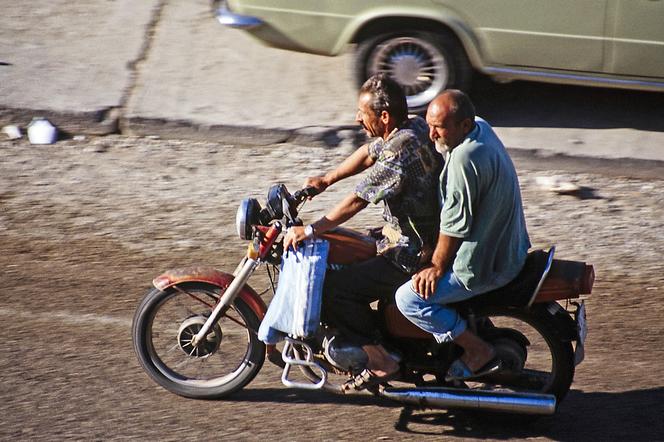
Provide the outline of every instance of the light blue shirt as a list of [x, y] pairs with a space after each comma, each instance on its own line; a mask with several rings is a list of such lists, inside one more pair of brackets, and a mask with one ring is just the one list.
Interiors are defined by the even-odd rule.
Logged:
[[516, 277], [525, 262], [530, 243], [526, 227], [517, 173], [505, 148], [489, 124], [477, 116], [475, 127], [462, 143], [448, 153], [445, 166], [440, 176], [440, 189], [441, 207], [440, 232], [446, 235], [463, 239], [453, 264], [454, 273], [467, 289], [483, 292], [498, 288]]

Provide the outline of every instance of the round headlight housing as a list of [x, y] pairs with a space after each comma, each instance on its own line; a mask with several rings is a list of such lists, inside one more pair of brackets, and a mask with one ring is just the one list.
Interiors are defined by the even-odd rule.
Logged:
[[253, 198], [247, 198], [241, 201], [236, 214], [236, 227], [239, 237], [243, 240], [251, 240], [253, 236], [253, 230], [252, 225], [259, 224], [259, 216], [261, 208], [257, 200]]

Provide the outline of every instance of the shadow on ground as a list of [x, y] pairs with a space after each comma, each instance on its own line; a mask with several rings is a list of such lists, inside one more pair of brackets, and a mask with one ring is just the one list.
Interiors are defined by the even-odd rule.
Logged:
[[[615, 393], [587, 393], [572, 391], [561, 405], [560, 409], [556, 415], [537, 419], [530, 421], [517, 417], [474, 412], [454, 411], [420, 411], [404, 408], [395, 428], [405, 433], [425, 435], [454, 436], [466, 438], [521, 439], [536, 437], [544, 437], [561, 441], [586, 440], [610, 440], [651, 441], [664, 439], [664, 422], [661, 418], [664, 411], [664, 387], [654, 389], [630, 391]], [[647, 413], [639, 413], [638, 409], [647, 409]]]
[[562, 85], [518, 81], [506, 84], [495, 83], [481, 76], [475, 82], [470, 94], [477, 109], [478, 114], [490, 121], [497, 127], [534, 127], [594, 129], [631, 128], [645, 131], [664, 132], [664, 93]]
[[364, 405], [392, 407], [399, 407], [400, 405], [382, 398], [366, 394], [343, 395], [319, 391], [312, 391], [284, 388], [250, 389], [246, 388], [231, 397], [235, 401], [260, 402], [289, 403], [332, 404]]
[[[403, 407], [398, 420], [394, 425], [395, 430], [411, 435], [428, 436], [449, 436], [473, 439], [505, 439], [543, 437], [561, 441], [588, 440], [618, 440], [645, 441], [664, 440], [664, 386], [652, 389], [609, 393], [594, 392], [590, 394], [575, 390], [569, 393], [556, 415], [531, 419], [527, 417], [459, 410], [425, 410]], [[234, 401], [260, 402], [363, 405], [395, 408], [403, 405], [368, 395], [344, 396], [312, 391], [267, 388], [256, 390], [247, 389], [233, 396]]]

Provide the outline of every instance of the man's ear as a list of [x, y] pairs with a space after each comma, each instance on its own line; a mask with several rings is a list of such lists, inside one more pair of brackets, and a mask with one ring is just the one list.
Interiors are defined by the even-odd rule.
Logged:
[[470, 133], [474, 125], [474, 120], [470, 118], [465, 118], [461, 123], [463, 131], [463, 133], [467, 135], [469, 133]]
[[381, 110], [380, 121], [385, 125], [387, 125], [391, 118], [390, 114], [385, 110], [383, 110], [382, 112]]

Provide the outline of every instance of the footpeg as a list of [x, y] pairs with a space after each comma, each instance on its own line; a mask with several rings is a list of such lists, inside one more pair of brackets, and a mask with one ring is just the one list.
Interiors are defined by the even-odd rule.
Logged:
[[[282, 358], [285, 364], [281, 379], [283, 384], [287, 387], [315, 390], [322, 389], [325, 385], [327, 381], [327, 371], [319, 364], [314, 360], [312, 348], [302, 341], [290, 337], [286, 337], [284, 347], [282, 351]], [[290, 371], [292, 366], [297, 366], [301, 368], [307, 367], [320, 373], [320, 381], [316, 383], [308, 383], [296, 381], [289, 379]], [[301, 348], [301, 351], [297, 348]]]

